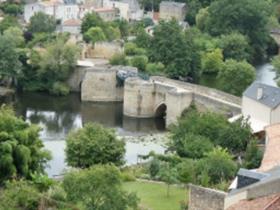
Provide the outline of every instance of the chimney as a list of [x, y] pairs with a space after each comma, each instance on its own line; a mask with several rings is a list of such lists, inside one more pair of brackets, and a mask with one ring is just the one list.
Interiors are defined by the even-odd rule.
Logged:
[[257, 92], [257, 100], [258, 100], [262, 99], [263, 95], [263, 88], [262, 87], [258, 87]]

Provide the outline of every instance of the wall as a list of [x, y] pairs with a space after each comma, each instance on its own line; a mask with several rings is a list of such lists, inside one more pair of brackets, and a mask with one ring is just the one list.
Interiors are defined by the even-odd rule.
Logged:
[[146, 118], [150, 118], [154, 116], [154, 110], [155, 96], [154, 98], [155, 93], [154, 84], [149, 81], [147, 81], [137, 78], [129, 78], [125, 80], [124, 93], [124, 115], [132, 117]]
[[205, 188], [193, 185], [188, 185], [190, 186], [189, 193], [189, 210], [223, 210], [224, 208], [224, 200], [227, 194], [224, 192], [211, 189], [207, 188]]
[[253, 115], [255, 119], [263, 122], [267, 124], [270, 124], [270, 116], [271, 112], [270, 108], [247, 97], [243, 97], [242, 104], [242, 113], [245, 117]]
[[80, 67], [76, 67], [75, 71], [71, 74], [70, 78], [67, 81], [68, 86], [69, 84], [70, 90], [71, 91], [76, 92], [80, 92], [81, 90], [81, 84], [83, 80], [86, 73], [86, 71], [90, 70], [90, 68]]
[[95, 69], [86, 72], [84, 78], [82, 82], [81, 91], [81, 100], [84, 101], [122, 101], [123, 99], [123, 87], [117, 87], [117, 83], [116, 76], [117, 71], [115, 70], [105, 68], [101, 68], [99, 69]]
[[279, 123], [280, 121], [280, 106], [276, 107], [273, 111], [272, 109], [271, 118], [271, 124]]
[[91, 56], [95, 58], [104, 58], [109, 59], [115, 54], [119, 53], [123, 53], [123, 48], [120, 43], [114, 42], [97, 42], [96, 44], [95, 42], [94, 48], [93, 48]]

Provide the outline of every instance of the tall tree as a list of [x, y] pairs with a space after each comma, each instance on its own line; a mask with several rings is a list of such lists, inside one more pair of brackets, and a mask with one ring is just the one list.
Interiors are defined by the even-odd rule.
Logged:
[[17, 43], [13, 43], [11, 39], [9, 39], [9, 37], [1, 35], [0, 36], [0, 74], [2, 78], [2, 79], [6, 80], [7, 79], [15, 78], [19, 76], [21, 72], [21, 64], [19, 60], [19, 56], [16, 50], [16, 46], [14, 45]]
[[164, 64], [166, 68], [166, 72], [170, 77], [174, 78], [185, 77], [190, 76], [193, 72], [198, 71], [197, 60], [199, 60], [197, 57], [198, 54], [195, 49], [192, 45], [192, 41], [187, 38], [184, 34], [181, 28], [175, 20], [172, 20], [168, 22], [161, 21], [155, 29], [153, 38], [151, 39], [150, 54], [151, 60], [155, 62], [160, 62]]
[[250, 45], [254, 48], [254, 59], [264, 56], [267, 45], [269, 34], [267, 24], [271, 13], [270, 8], [269, 1], [251, 0], [224, 0], [222, 1], [214, 1], [209, 7], [208, 11], [209, 15], [206, 27], [206, 31], [215, 36], [230, 33], [236, 31], [248, 37]]
[[31, 174], [36, 172], [40, 173], [44, 172], [46, 162], [50, 159], [50, 155], [47, 151], [43, 149], [44, 146], [42, 142], [39, 138], [39, 127], [32, 125], [30, 125], [21, 119], [16, 117], [12, 109], [2, 106], [0, 109], [0, 172], [0, 183], [8, 179], [19, 177], [31, 178]]
[[222, 85], [221, 84], [221, 89], [227, 92], [235, 95], [240, 96], [247, 87], [255, 80], [256, 74], [254, 67], [245, 61], [240, 62], [230, 59], [226, 61], [223, 69], [219, 72], [218, 77], [221, 81]]
[[29, 27], [28, 25], [28, 30], [33, 33], [51, 33], [55, 31], [56, 27], [56, 21], [54, 17], [52, 16], [50, 16], [42, 12], [37, 12], [39, 13], [36, 13], [31, 17]]

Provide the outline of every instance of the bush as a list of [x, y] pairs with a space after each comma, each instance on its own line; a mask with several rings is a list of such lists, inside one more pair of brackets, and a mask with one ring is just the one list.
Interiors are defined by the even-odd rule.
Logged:
[[146, 72], [150, 75], [163, 75], [164, 73], [164, 66], [163, 64], [159, 62], [160, 63], [148, 63], [146, 67]]
[[124, 66], [128, 64], [127, 60], [125, 55], [120, 53], [116, 53], [118, 54], [113, 55], [109, 62], [111, 65], [124, 65]]
[[138, 55], [133, 57], [132, 57], [130, 61], [131, 65], [138, 68], [138, 70], [145, 71], [147, 63], [148, 63], [148, 57], [143, 55]]
[[135, 53], [137, 46], [136, 44], [132, 42], [127, 42], [129, 43], [126, 43], [124, 47], [124, 51], [126, 55], [134, 55], [137, 53]]
[[136, 178], [135, 177], [132, 173], [128, 171], [125, 171], [121, 173], [121, 177], [122, 181], [127, 182], [131, 182], [136, 181]]
[[1, 189], [0, 198], [0, 210], [15, 209], [20, 209], [37, 210], [38, 208], [41, 196], [38, 190], [31, 184], [29, 182], [20, 180], [21, 181], [17, 181], [7, 182], [5, 187], [2, 191]]
[[52, 87], [50, 91], [51, 94], [59, 96], [64, 96], [69, 94], [70, 90], [69, 86], [67, 84], [60, 82], [55, 82]]
[[153, 158], [153, 159], [150, 163], [149, 167], [149, 171], [151, 178], [155, 178], [158, 174], [160, 170], [160, 162], [157, 158]]

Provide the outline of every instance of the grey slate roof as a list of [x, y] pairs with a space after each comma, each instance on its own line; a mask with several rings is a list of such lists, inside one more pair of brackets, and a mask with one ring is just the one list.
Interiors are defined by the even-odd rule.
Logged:
[[[245, 96], [256, 101], [265, 105], [273, 109], [280, 105], [280, 88], [275, 87], [271, 86], [258, 82], [254, 82], [249, 86], [243, 94], [243, 96]], [[263, 90], [263, 94], [262, 98], [258, 100], [257, 97], [258, 88], [262, 88]]]

